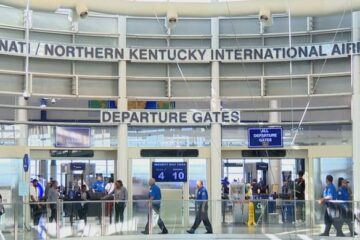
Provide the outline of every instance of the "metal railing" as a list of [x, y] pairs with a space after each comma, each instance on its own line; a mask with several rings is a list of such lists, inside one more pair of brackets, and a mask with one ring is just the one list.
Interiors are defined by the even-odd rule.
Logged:
[[[141, 235], [142, 231], [146, 231], [145, 226], [149, 221], [149, 228], [147, 234], [158, 234], [160, 230], [156, 225], [153, 205], [146, 200], [116, 201], [112, 200], [72, 201], [59, 200], [56, 202], [48, 202], [3, 204], [5, 211], [0, 217], [0, 239], [59, 239], [68, 238], [77, 239], [86, 237], [132, 235]], [[249, 234], [254, 236], [268, 234], [275, 235], [282, 239], [295, 239], [299, 236], [315, 237], [324, 232], [324, 215], [331, 203], [321, 204], [317, 201], [299, 201], [279, 199], [272, 200], [258, 198], [250, 200], [235, 200], [207, 201], [208, 207], [207, 212], [215, 234]], [[160, 210], [160, 216], [165, 224], [169, 234], [186, 234], [186, 230], [191, 228], [197, 216], [204, 216], [199, 214], [198, 202], [194, 200], [162, 200]], [[360, 202], [346, 202], [334, 201], [330, 205], [334, 208], [333, 227], [329, 233], [330, 237], [344, 234], [349, 237], [353, 237], [358, 228], [360, 212]], [[196, 232], [205, 233], [204, 225], [200, 225]]]

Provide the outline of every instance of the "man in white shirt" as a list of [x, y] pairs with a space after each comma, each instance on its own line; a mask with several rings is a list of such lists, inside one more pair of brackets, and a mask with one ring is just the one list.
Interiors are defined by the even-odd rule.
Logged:
[[35, 225], [36, 227], [39, 223], [40, 218], [42, 213], [42, 210], [41, 205], [38, 204], [39, 200], [38, 179], [34, 179], [32, 182], [32, 184], [30, 187], [30, 198], [31, 206], [30, 204], [33, 220], [34, 227]]

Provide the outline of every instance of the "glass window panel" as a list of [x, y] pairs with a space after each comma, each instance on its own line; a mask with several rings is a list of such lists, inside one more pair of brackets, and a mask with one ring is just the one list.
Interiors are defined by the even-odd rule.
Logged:
[[150, 177], [150, 160], [148, 159], [133, 159], [132, 162], [132, 174], [133, 194], [133, 198], [134, 200], [143, 199], [147, 199], [148, 193], [148, 181]]
[[196, 188], [196, 181], [199, 180], [203, 180], [204, 186], [207, 187], [207, 180], [206, 175], [207, 177], [206, 166], [206, 159], [201, 159], [198, 158], [194, 159], [189, 159], [188, 164], [188, 173], [189, 191], [190, 195], [191, 195], [195, 194]]

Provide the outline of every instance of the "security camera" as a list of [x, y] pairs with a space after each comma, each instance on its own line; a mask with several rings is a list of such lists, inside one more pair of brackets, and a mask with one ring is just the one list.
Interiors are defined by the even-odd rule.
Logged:
[[272, 25], [272, 17], [270, 9], [268, 9], [262, 8], [261, 10], [260, 8], [259, 16], [259, 20], [264, 26], [268, 26]]
[[26, 91], [24, 91], [23, 93], [23, 97], [26, 101], [27, 100], [30, 98], [30, 94]]
[[77, 4], [76, 7], [76, 12], [79, 17], [84, 19], [85, 18], [88, 16], [89, 11], [87, 7], [84, 3], [81, 2]]
[[167, 19], [166, 25], [167, 23], [166, 27], [168, 28], [171, 28], [175, 26], [178, 21], [178, 15], [176, 11], [170, 10], [167, 13], [167, 17], [166, 21]]

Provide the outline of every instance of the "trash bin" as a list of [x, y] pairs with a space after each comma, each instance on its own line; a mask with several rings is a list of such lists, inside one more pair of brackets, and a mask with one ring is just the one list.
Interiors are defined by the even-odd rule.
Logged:
[[272, 200], [269, 200], [268, 203], [268, 213], [275, 213], [276, 211], [276, 201]]
[[254, 207], [254, 211], [255, 223], [258, 223], [260, 218], [262, 215], [262, 209], [263, 209], [261, 200], [255, 200], [253, 201]]
[[284, 202], [282, 205], [281, 210], [282, 208], [282, 219], [283, 223], [290, 223], [295, 222], [295, 212], [294, 203], [292, 202]]

